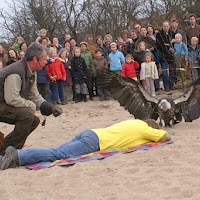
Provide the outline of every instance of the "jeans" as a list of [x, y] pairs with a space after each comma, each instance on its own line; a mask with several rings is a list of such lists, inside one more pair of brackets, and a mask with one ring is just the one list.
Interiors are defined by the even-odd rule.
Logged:
[[48, 102], [52, 102], [52, 93], [50, 89], [50, 80], [48, 80], [46, 84], [46, 98], [45, 98]]
[[176, 81], [176, 75], [175, 66], [173, 61], [165, 62], [167, 61], [161, 61], [162, 75], [163, 82], [165, 90], [166, 89], [172, 89], [175, 81]]
[[19, 161], [19, 165], [22, 166], [28, 164], [34, 163], [43, 162], [53, 161], [61, 159], [76, 157], [86, 154], [94, 152], [99, 151], [99, 140], [97, 135], [91, 130], [85, 130], [78, 135], [70, 141], [65, 143], [57, 148], [54, 149], [50, 148], [44, 148], [26, 149], [18, 150]]
[[51, 83], [50, 87], [51, 85], [52, 96], [52, 100], [53, 102], [57, 102], [58, 100], [58, 96], [60, 100], [63, 101], [64, 101], [64, 89], [63, 82], [62, 80], [58, 80], [54, 83]]

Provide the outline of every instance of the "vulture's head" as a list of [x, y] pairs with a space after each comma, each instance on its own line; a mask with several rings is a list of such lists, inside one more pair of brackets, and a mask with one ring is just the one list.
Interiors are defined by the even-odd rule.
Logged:
[[165, 112], [170, 109], [171, 109], [171, 104], [168, 100], [167, 102], [167, 99], [162, 99], [158, 105], [158, 108]]

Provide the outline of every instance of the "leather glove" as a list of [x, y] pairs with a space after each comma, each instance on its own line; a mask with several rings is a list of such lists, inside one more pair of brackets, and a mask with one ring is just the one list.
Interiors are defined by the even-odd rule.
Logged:
[[41, 104], [40, 109], [40, 111], [42, 115], [44, 115], [48, 116], [52, 114], [56, 117], [62, 114], [62, 112], [63, 112], [61, 108], [46, 101], [45, 101]]
[[56, 117], [62, 114], [63, 112], [63, 111], [59, 106], [53, 105], [52, 110], [53, 115]]

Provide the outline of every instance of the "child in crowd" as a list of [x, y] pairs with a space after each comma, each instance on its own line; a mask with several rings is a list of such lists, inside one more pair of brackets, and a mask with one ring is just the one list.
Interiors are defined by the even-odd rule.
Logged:
[[88, 92], [87, 89], [87, 68], [85, 60], [81, 57], [81, 51], [79, 47], [74, 47], [74, 55], [71, 61], [72, 73], [73, 82], [75, 89], [75, 93], [76, 97], [75, 98], [75, 102], [77, 103], [83, 100], [84, 100], [85, 103], [87, 100], [86, 96]]
[[21, 60], [24, 58], [25, 52], [22, 50], [19, 51], [19, 57], [18, 55], [20, 61]]
[[7, 65], [9, 65], [19, 60], [18, 59], [18, 58], [16, 49], [12, 48], [9, 48], [8, 53], [8, 60], [6, 64]]
[[24, 39], [20, 36], [18, 37], [17, 37], [12, 47], [13, 48], [18, 52], [20, 51], [20, 46], [24, 41]]
[[48, 76], [51, 82], [50, 85], [51, 90], [52, 94], [52, 100], [53, 104], [55, 104], [59, 103], [58, 96], [60, 100], [62, 105], [65, 105], [64, 96], [64, 92], [63, 81], [67, 80], [66, 79], [66, 72], [63, 64], [61, 60], [57, 58], [57, 53], [56, 49], [52, 48], [50, 48], [49, 57], [50, 57], [52, 62], [49, 64], [47, 64], [46, 69]]
[[198, 43], [198, 38], [196, 37], [192, 37], [191, 40], [191, 45], [189, 45], [188, 50], [188, 59], [191, 72], [191, 77], [192, 81], [193, 81], [197, 80], [200, 76], [200, 71], [199, 66], [200, 68], [198, 57], [200, 53], [200, 45]]
[[179, 33], [178, 32], [175, 36], [174, 51], [175, 57], [176, 67], [181, 68], [185, 68], [187, 59], [188, 59], [188, 50], [187, 46], [182, 40], [182, 35]]
[[108, 70], [108, 64], [106, 58], [105, 59], [102, 55], [102, 53], [100, 49], [98, 49], [94, 52], [96, 53], [96, 58], [94, 60], [94, 65], [92, 70], [93, 72], [94, 77], [96, 78], [97, 88], [97, 92], [99, 96], [100, 101], [107, 100], [109, 100], [108, 94], [108, 90], [102, 85], [103, 79], [104, 81], [104, 76], [102, 72], [106, 70]]
[[64, 82], [64, 95], [65, 103], [72, 102], [73, 100], [73, 93], [72, 86], [73, 84], [71, 74], [71, 67], [70, 63], [68, 59], [69, 51], [66, 49], [64, 48], [60, 50], [59, 54], [59, 58], [63, 63], [64, 67], [66, 71], [66, 80]]
[[50, 41], [48, 37], [47, 36], [47, 30], [45, 29], [40, 29], [39, 32], [39, 36], [36, 38], [35, 42], [38, 42], [42, 39], [40, 38], [47, 38], [48, 42], [48, 46], [50, 43]]
[[125, 59], [123, 53], [117, 50], [117, 44], [113, 42], [110, 45], [111, 53], [109, 55], [109, 61], [110, 67], [110, 71], [112, 71], [118, 74], [121, 74], [121, 68], [124, 63], [125, 63]]
[[137, 80], [136, 68], [137, 70], [140, 66], [137, 61], [134, 61], [134, 59], [132, 55], [131, 54], [127, 54], [125, 58], [126, 60], [126, 62], [122, 67], [121, 75], [125, 77], [127, 77], [131, 78], [135, 80]]
[[141, 41], [138, 45], [137, 50], [134, 50], [133, 56], [137, 62], [141, 65], [142, 62], [143, 64], [144, 60], [144, 56], [147, 52], [151, 52], [147, 49], [146, 43], [143, 41]]
[[150, 95], [155, 96], [155, 91], [154, 80], [159, 78], [158, 76], [158, 72], [157, 67], [154, 61], [153, 60], [153, 54], [149, 52], [144, 55], [144, 62], [141, 64], [140, 79], [141, 80], [143, 85], [146, 90]]
[[93, 83], [94, 85], [93, 81], [92, 72], [93, 62], [92, 55], [88, 49], [87, 51], [87, 42], [82, 42], [80, 43], [81, 53], [81, 57], [84, 58], [85, 61], [87, 66], [87, 83], [89, 95], [90, 100], [93, 100], [93, 95], [94, 97], [93, 90]]

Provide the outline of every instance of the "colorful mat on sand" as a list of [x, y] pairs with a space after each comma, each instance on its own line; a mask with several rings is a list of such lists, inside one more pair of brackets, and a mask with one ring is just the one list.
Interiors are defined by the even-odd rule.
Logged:
[[78, 162], [84, 162], [93, 160], [97, 160], [112, 156], [118, 154], [123, 153], [121, 154], [133, 152], [139, 150], [147, 150], [155, 147], [159, 147], [165, 145], [173, 143], [173, 142], [171, 139], [170, 141], [164, 142], [150, 143], [130, 148], [126, 148], [110, 149], [102, 151], [100, 151], [92, 153], [78, 157], [74, 158], [70, 158], [59, 160], [52, 162], [41, 162], [34, 164], [29, 164], [25, 166], [29, 169], [36, 170], [37, 170], [45, 168], [49, 168], [55, 166], [65, 166], [74, 164]]

